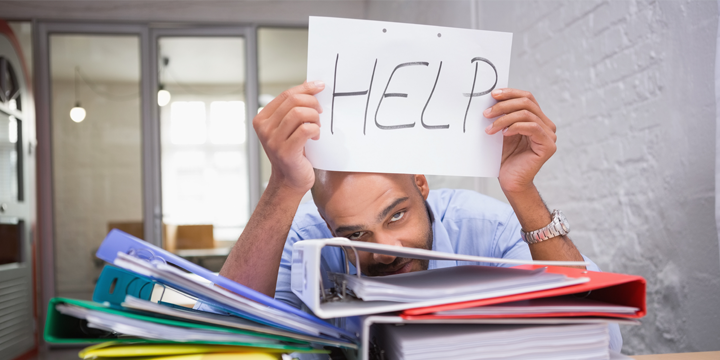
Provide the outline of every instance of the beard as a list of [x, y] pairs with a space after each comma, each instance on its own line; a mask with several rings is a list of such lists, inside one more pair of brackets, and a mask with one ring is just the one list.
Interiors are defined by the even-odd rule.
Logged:
[[[378, 263], [369, 265], [366, 271], [367, 275], [372, 276], [381, 276], [398, 270], [411, 262], [415, 262], [419, 264], [419, 270], [427, 270], [429, 266], [429, 260], [423, 259], [414, 259], [397, 257], [394, 261], [388, 264]], [[424, 236], [425, 240], [423, 246], [419, 247], [418, 248], [432, 251], [433, 237], [431, 216], [429, 207], [427, 208], [428, 214], [428, 224]]]

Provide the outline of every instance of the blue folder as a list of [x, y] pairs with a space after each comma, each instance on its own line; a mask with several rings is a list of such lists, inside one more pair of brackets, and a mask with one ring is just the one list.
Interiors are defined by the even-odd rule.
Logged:
[[117, 229], [113, 229], [108, 234], [99, 248], [96, 254], [98, 258], [114, 264], [119, 252], [132, 255], [139, 258], [151, 261], [158, 258], [195, 274], [241, 296], [272, 308], [292, 314], [316, 324], [320, 328], [329, 328], [353, 341], [357, 341], [357, 337], [350, 332], [332, 325], [314, 316], [289, 305], [222, 276], [215, 274], [204, 268], [178, 256]]

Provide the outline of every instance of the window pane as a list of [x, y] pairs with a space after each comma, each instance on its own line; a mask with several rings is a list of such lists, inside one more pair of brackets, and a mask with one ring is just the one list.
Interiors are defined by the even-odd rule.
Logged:
[[20, 121], [13, 116], [0, 112], [0, 201], [19, 201], [20, 196], [19, 192], [20, 174], [19, 161], [18, 156], [20, 152], [18, 138], [20, 135], [19, 130], [21, 127], [19, 125]]
[[210, 108], [210, 139], [213, 144], [244, 144], [246, 140], [245, 103], [241, 101], [212, 101]]
[[[91, 298], [94, 282], [101, 270], [103, 264], [95, 260], [94, 253], [110, 228], [119, 228], [143, 238], [141, 138], [140, 103], [140, 63], [139, 40], [136, 36], [50, 35], [50, 60], [52, 88], [52, 131], [56, 281], [58, 296]], [[69, 112], [78, 105], [85, 110], [85, 117], [72, 119]]]
[[[225, 247], [237, 240], [249, 217], [249, 187], [246, 138], [244, 39], [239, 37], [163, 37], [158, 40], [161, 59], [159, 79], [162, 89], [169, 92], [170, 100], [167, 105], [160, 106], [161, 134], [163, 221], [171, 230], [166, 231], [165, 246], [171, 250], [212, 247]], [[208, 236], [215, 241], [207, 242]]]
[[[260, 28], [258, 30], [259, 104], [260, 108], [264, 106], [283, 91], [289, 88], [303, 83], [306, 79], [307, 67], [307, 45], [308, 29], [270, 28]], [[271, 168], [270, 163], [265, 153], [261, 151], [261, 183], [263, 190], [270, 178]]]
[[170, 130], [171, 134], [171, 142], [175, 145], [181, 145], [204, 144], [206, 140], [206, 134], [205, 103], [201, 101], [176, 101], [171, 104]]

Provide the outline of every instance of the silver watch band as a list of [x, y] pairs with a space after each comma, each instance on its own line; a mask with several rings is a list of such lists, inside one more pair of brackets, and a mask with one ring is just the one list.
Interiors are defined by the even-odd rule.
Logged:
[[529, 244], [534, 244], [553, 238], [557, 236], [566, 235], [570, 230], [569, 224], [560, 210], [554, 210], [552, 213], [552, 220], [548, 225], [540, 229], [528, 232], [521, 230], [522, 239]]

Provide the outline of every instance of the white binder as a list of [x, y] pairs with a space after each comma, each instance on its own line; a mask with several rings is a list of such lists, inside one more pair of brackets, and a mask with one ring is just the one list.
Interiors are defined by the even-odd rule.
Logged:
[[361, 343], [359, 351], [352, 350], [344, 351], [348, 358], [364, 360], [387, 359], [383, 354], [386, 344], [382, 336], [377, 336], [377, 326], [388, 325], [399, 326], [417, 324], [426, 324], [465, 325], [469, 324], [488, 325], [492, 324], [503, 325], [564, 325], [569, 324], [616, 323], [624, 325], [640, 325], [639, 321], [631, 319], [593, 317], [543, 318], [499, 318], [477, 319], [444, 319], [422, 320], [407, 320], [399, 316], [389, 315], [374, 315], [358, 318], [357, 331], [360, 335]]
[[[338, 276], [333, 282], [328, 275], [321, 273], [321, 250], [327, 246], [341, 247], [345, 252], [347, 259], [350, 255], [356, 259], [355, 264], [359, 263], [358, 251], [363, 251], [401, 257], [428, 260], [448, 260], [519, 265], [525, 264], [544, 265], [586, 266], [587, 262], [540, 261], [494, 258], [445, 253], [428, 250], [351, 241], [344, 238], [300, 241], [294, 244], [291, 275], [291, 289], [315, 315], [323, 319], [375, 314], [398, 311], [413, 308], [503, 296], [566, 286], [587, 282], [589, 278], [566, 278], [562, 284], [535, 284], [524, 287], [521, 291], [502, 289], [487, 292], [461, 295], [436, 299], [414, 302], [366, 301], [353, 297], [346, 287], [347, 283], [338, 281]], [[346, 260], [345, 272], [349, 273], [349, 265]], [[362, 276], [358, 271], [357, 277]]]

